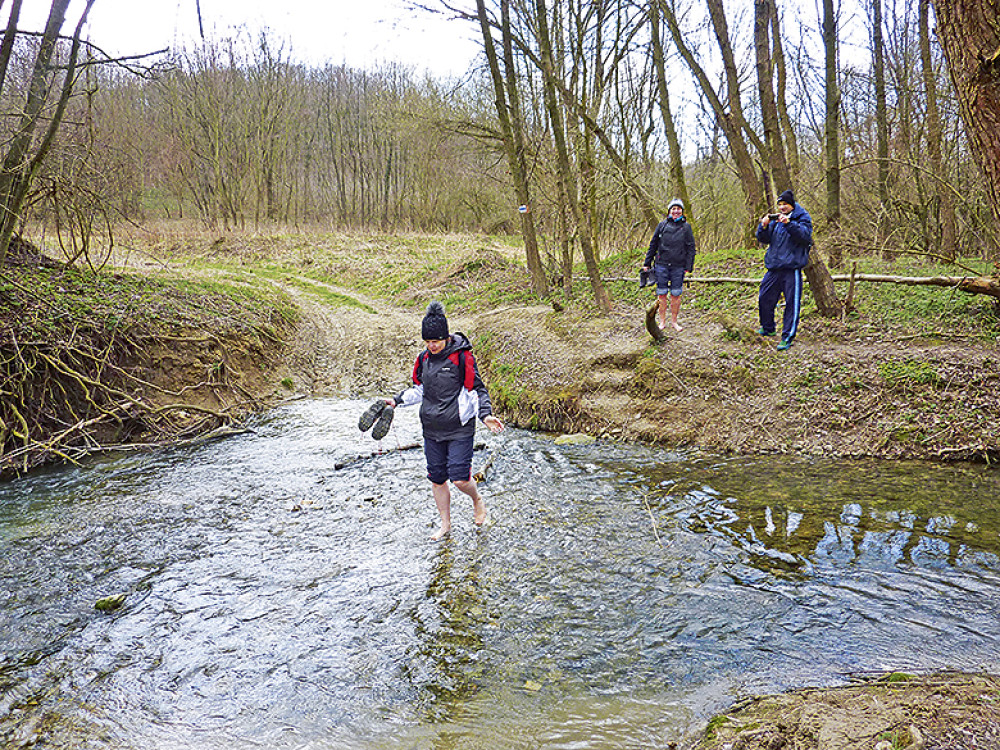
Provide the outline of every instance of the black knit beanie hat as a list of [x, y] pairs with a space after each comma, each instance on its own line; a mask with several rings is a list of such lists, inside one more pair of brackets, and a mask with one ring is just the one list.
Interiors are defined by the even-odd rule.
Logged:
[[445, 314], [443, 304], [437, 301], [432, 301], [428, 306], [427, 310], [422, 322], [422, 340], [446, 340], [449, 336], [448, 323]]
[[778, 202], [784, 202], [790, 204], [794, 208], [796, 204], [795, 201], [793, 191], [789, 189], [781, 193], [778, 197]]

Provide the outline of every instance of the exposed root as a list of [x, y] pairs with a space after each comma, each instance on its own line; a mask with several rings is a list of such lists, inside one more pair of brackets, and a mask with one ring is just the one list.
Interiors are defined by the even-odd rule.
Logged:
[[[142, 393], [146, 389], [124, 390], [143, 380], [134, 375], [140, 355], [122, 336], [103, 341], [98, 333], [80, 334], [71, 342], [19, 341], [13, 331], [6, 331], [0, 338], [0, 476], [23, 473], [52, 461], [76, 462], [89, 455], [127, 445], [151, 447], [165, 445], [224, 428], [232, 428], [235, 414], [251, 402], [242, 400], [218, 410], [186, 402], [157, 404]], [[238, 385], [229, 382], [231, 368], [224, 368], [223, 377], [212, 382], [206, 381], [182, 389], [239, 392]]]
[[[10, 273], [0, 270], [0, 477], [25, 473], [52, 462], [77, 462], [90, 455], [110, 451], [171, 445], [240, 428], [237, 421], [263, 404], [240, 383], [245, 379], [236, 362], [258, 363], [261, 351], [254, 343], [264, 327], [243, 320], [224, 336], [207, 332], [225, 328], [235, 316], [225, 305], [234, 303], [219, 297], [220, 310], [210, 309], [216, 298], [193, 295], [178, 302], [199, 310], [185, 318], [191, 336], [180, 336], [175, 326], [159, 325], [155, 305], [166, 299], [127, 280], [87, 284], [70, 270], [27, 272], [8, 266]], [[151, 308], [135, 314], [140, 293], [147, 293]]]

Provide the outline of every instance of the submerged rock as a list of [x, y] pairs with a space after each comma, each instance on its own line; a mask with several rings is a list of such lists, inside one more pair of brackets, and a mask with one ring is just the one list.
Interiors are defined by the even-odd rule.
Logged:
[[596, 438], [590, 435], [583, 433], [576, 433], [572, 434], [564, 434], [555, 439], [554, 443], [557, 445], [587, 445], [596, 442]]

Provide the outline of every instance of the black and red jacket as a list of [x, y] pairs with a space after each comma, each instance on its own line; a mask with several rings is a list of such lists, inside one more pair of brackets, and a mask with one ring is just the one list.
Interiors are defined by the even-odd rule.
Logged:
[[475, 417], [482, 419], [493, 414], [489, 394], [478, 372], [470, 342], [464, 334], [457, 332], [450, 334], [448, 343], [439, 354], [431, 354], [425, 349], [415, 360], [412, 377], [413, 385], [396, 396], [395, 401], [399, 407], [420, 403], [420, 416], [425, 438], [442, 441], [470, 436], [475, 433]]

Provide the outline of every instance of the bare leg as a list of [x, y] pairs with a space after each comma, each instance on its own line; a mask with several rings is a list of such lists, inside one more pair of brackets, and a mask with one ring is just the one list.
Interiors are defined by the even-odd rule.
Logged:
[[663, 329], [666, 327], [666, 317], [668, 306], [667, 295], [658, 295], [659, 309], [659, 316], [660, 328]]
[[474, 506], [474, 521], [477, 526], [481, 526], [486, 521], [487, 515], [486, 505], [478, 492], [478, 488], [475, 480], [471, 480], [453, 482], [458, 490], [472, 498]]
[[441, 539], [449, 533], [451, 527], [450, 516], [451, 494], [447, 483], [441, 484], [432, 483], [432, 492], [441, 520], [441, 526], [430, 538], [436, 541]]
[[671, 296], [670, 305], [672, 327], [678, 332], [682, 331], [683, 327], [678, 322], [678, 314], [679, 312], [681, 299], [679, 295], [677, 296]]

